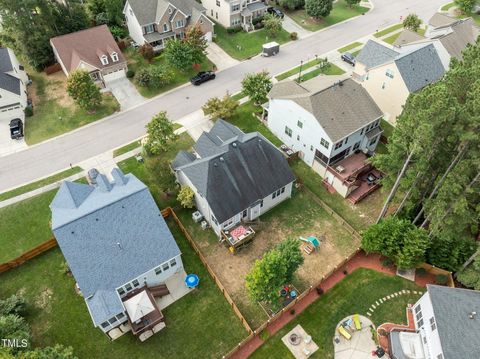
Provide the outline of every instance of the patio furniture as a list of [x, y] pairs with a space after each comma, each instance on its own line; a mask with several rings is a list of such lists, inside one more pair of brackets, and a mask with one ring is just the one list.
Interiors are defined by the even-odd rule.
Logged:
[[305, 337], [304, 340], [305, 344], [309, 344], [312, 340], [312, 337], [309, 335]]
[[144, 332], [139, 335], [139, 338], [142, 342], [151, 337], [154, 333], [153, 331], [149, 330], [148, 330]]
[[149, 287], [151, 294], [156, 298], [162, 297], [166, 295], [170, 294], [169, 290], [165, 284], [160, 284], [160, 285]]
[[153, 327], [153, 333], [157, 333], [158, 332], [167, 326], [166, 325], [164, 322], [162, 322]]
[[303, 348], [303, 352], [307, 357], [311, 355], [312, 353], [311, 351], [306, 348]]
[[289, 335], [288, 340], [290, 344], [295, 345], [295, 346], [300, 344], [301, 340], [301, 336], [295, 333], [293, 333]]
[[347, 330], [348, 329], [346, 329], [341, 325], [340, 327], [339, 325], [338, 331], [345, 339], [350, 340], [352, 336], [351, 335]]
[[357, 314], [353, 315], [353, 319], [355, 326], [356, 330], [361, 330], [362, 328], [362, 327], [359, 316], [360, 315]]

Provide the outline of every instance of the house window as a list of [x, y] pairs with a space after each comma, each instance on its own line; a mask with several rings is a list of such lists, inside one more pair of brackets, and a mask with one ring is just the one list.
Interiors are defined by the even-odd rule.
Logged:
[[297, 125], [299, 128], [303, 128], [303, 123], [301, 121], [297, 121]]
[[348, 140], [348, 136], [346, 139], [345, 137], [345, 142], [343, 143], [347, 144]]
[[286, 134], [290, 137], [292, 137], [292, 130], [287, 126], [285, 126], [285, 134]]
[[213, 9], [211, 9], [211, 15], [213, 18]]
[[386, 71], [386, 76], [393, 79], [394, 77], [394, 72], [392, 70], [388, 69]]
[[320, 144], [327, 149], [329, 148], [329, 142], [323, 138], [321, 138]]
[[239, 18], [234, 18], [236, 19], [232, 19], [231, 24], [233, 26], [239, 25], [241, 23], [241, 19]]
[[107, 320], [106, 322], [104, 322], [101, 324], [102, 328], [105, 328], [109, 326], [109, 324]]
[[272, 199], [275, 199], [276, 197], [276, 193], [275, 191], [272, 195]]
[[216, 11], [215, 16], [218, 21], [218, 12], [217, 13]]
[[434, 331], [436, 330], [436, 325], [434, 317], [431, 317], [430, 320], [431, 330]]
[[244, 210], [242, 213], [242, 218], [248, 217], [247, 216], [247, 210]]
[[419, 304], [416, 308], [415, 306], [415, 312], [416, 314], [420, 312], [421, 308], [421, 307]]
[[183, 19], [181, 20], [176, 21], [176, 28], [180, 28], [184, 26], [184, 22]]
[[126, 284], [125, 287], [126, 290], [129, 291], [133, 289], [132, 285], [130, 284]]
[[420, 327], [418, 328], [423, 327], [424, 321], [423, 323], [423, 319], [419, 319], [421, 320], [417, 321], [417, 326]]
[[378, 127], [380, 123], [380, 119], [375, 122], [375, 126], [373, 127]]
[[310, 146], [310, 151], [313, 151], [314, 147], [313, 149], [313, 145]]
[[282, 195], [285, 191], [285, 187], [282, 187], [281, 191]]
[[216, 6], [220, 7], [220, 1], [218, 0], [216, 0]]
[[360, 142], [357, 142], [353, 147], [353, 151], [355, 151], [359, 148], [360, 144]]
[[336, 150], [342, 147], [343, 143], [343, 141], [340, 142], [339, 141], [336, 145], [335, 143], [335, 148], [334, 149]]
[[157, 267], [155, 270], [155, 274], [158, 275], [161, 273], [162, 273], [162, 271], [161, 267]]
[[361, 135], [363, 135], [365, 128], [362, 128], [360, 134]]
[[102, 65], [107, 65], [108, 63], [108, 59], [106, 55], [102, 55], [100, 58]]
[[297, 135], [297, 141], [300, 141], [300, 137], [301, 136]]
[[119, 288], [118, 291], [118, 293], [121, 297], [121, 295], [125, 294], [125, 290], [123, 288]]
[[114, 317], [110, 319], [109, 320], [108, 322], [112, 325], [118, 320]]
[[118, 54], [115, 52], [114, 51], [111, 55], [112, 60], [113, 62], [117, 62], [119, 60], [118, 58]]
[[231, 10], [232, 12], [239, 11], [240, 9], [240, 4], [234, 4], [236, 5], [232, 5], [232, 10]]
[[169, 8], [168, 12], [170, 13], [168, 14], [172, 14], [172, 8]]
[[262, 199], [260, 202], [260, 207], [262, 208], [264, 204]]
[[22, 71], [24, 70], [24, 66], [23, 65], [19, 65], [19, 70], [23, 70]]
[[217, 225], [218, 225], [218, 222], [216, 218], [212, 215], [211, 218], [213, 222]]
[[204, 24], [204, 22], [202, 18], [200, 21], [200, 24]]
[[366, 80], [369, 80], [369, 73], [367, 72], [366, 76]]
[[438, 353], [437, 359], [444, 359], [443, 355], [441, 352], [439, 355]]
[[375, 142], [376, 142], [378, 137], [373, 138], [370, 142], [369, 145], [370, 146], [372, 145], [375, 144]]
[[172, 267], [176, 266], [177, 262], [176, 263], [176, 259], [172, 259], [170, 262], [170, 266]]
[[152, 33], [156, 30], [155, 29], [153, 24], [152, 24], [145, 26], [145, 33], [147, 34]]
[[169, 264], [168, 263], [164, 263], [162, 266], [163, 271], [165, 271], [169, 269]]
[[132, 9], [129, 9], [130, 15], [134, 16], [133, 15], [133, 13]]
[[163, 31], [165, 32], [169, 31], [169, 28], [167, 24], [165, 22], [163, 25]]
[[134, 287], [138, 287], [139, 285], [139, 281], [137, 280], [133, 280], [132, 283]]

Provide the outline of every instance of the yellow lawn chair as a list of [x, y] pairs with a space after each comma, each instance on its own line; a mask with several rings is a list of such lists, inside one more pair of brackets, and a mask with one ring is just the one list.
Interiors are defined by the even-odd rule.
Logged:
[[351, 338], [351, 334], [342, 326], [341, 325], [338, 329], [338, 332], [344, 337], [348, 340], [352, 339]]
[[356, 330], [361, 330], [362, 328], [362, 327], [359, 316], [360, 315], [357, 314], [353, 315], [353, 319], [355, 326]]

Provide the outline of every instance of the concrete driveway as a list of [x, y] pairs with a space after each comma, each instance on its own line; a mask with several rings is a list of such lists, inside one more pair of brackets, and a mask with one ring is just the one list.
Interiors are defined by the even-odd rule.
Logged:
[[112, 93], [119, 103], [122, 111], [142, 103], [145, 101], [145, 98], [141, 96], [133, 84], [125, 77], [115, 80], [106, 82], [106, 86]]
[[298, 36], [299, 39], [303, 38], [312, 32], [310, 31], [305, 29], [294, 21], [294, 20], [285, 14], [283, 20], [282, 25], [284, 29], [290, 33], [292, 32], [296, 32]]
[[12, 140], [10, 136], [10, 128], [9, 124], [11, 119], [16, 118], [21, 118], [24, 124], [25, 124], [24, 116], [22, 110], [14, 110], [11, 115], [5, 118], [0, 119], [0, 156], [6, 156], [25, 149], [28, 147], [23, 138], [19, 140]]
[[239, 61], [229, 56], [223, 49], [219, 47], [216, 43], [210, 42], [206, 50], [208, 59], [213, 62], [216, 66], [218, 71], [237, 65]]

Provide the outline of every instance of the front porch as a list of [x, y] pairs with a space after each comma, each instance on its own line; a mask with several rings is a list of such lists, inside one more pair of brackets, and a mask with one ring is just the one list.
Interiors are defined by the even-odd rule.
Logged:
[[180, 39], [184, 38], [184, 33], [176, 33], [172, 31], [171, 31], [163, 33], [155, 32], [143, 35], [146, 42], [147, 43], [151, 46], [154, 52], [158, 52], [164, 49], [166, 45], [166, 42], [170, 39]]
[[254, 30], [254, 20], [262, 17], [265, 13], [268, 7], [265, 3], [261, 1], [256, 2], [248, 3], [246, 7], [240, 13], [241, 17], [241, 21], [242, 27], [245, 31], [250, 32], [248, 31]]

